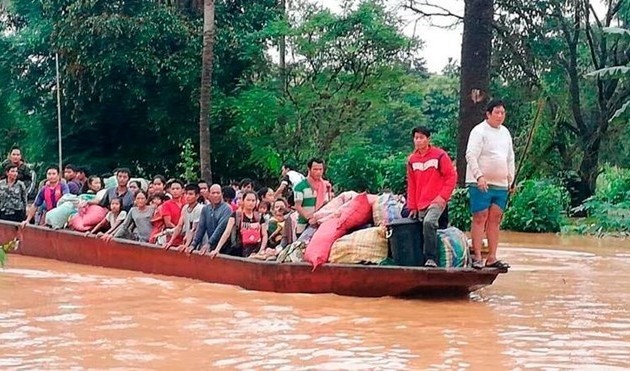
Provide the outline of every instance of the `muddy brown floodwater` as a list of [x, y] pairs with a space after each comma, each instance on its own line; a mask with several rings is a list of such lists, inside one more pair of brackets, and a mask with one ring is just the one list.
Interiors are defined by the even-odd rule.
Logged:
[[499, 276], [495, 284], [461, 300], [403, 300], [391, 298], [367, 299], [325, 295], [278, 294], [246, 291], [236, 287], [211, 284], [190, 280], [78, 265], [21, 256], [10, 256], [7, 269], [0, 270], [0, 369], [195, 369], [309, 369], [318, 370], [385, 369], [477, 369], [481, 370], [530, 369], [624, 369], [630, 367], [630, 241], [559, 237], [551, 235], [504, 234], [501, 256], [514, 266], [508, 274]]

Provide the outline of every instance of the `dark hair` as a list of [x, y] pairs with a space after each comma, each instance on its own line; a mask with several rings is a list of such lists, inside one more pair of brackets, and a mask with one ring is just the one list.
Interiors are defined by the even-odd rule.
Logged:
[[253, 183], [252, 179], [248, 178], [245, 178], [240, 181], [240, 186], [241, 188], [245, 187], [249, 185], [253, 185]]
[[140, 188], [136, 194], [135, 193], [134, 200], [138, 195], [143, 194], [147, 199], [147, 203], [148, 201], [148, 193], [142, 189]]
[[115, 197], [111, 199], [110, 198], [109, 204], [111, 205], [112, 202], [117, 201], [122, 207], [122, 203], [123, 203], [121, 198], [119, 197]]
[[263, 199], [265, 195], [269, 190], [271, 188], [267, 187], [261, 187], [257, 192], [257, 194], [260, 200], [264, 200]]
[[136, 180], [132, 180], [134, 181], [130, 181], [129, 184], [136, 184], [140, 190], [141, 188], [142, 190], [142, 185], [140, 181]]
[[284, 162], [282, 166], [287, 169], [291, 170], [295, 170], [296, 168], [293, 163], [294, 162], [292, 162], [286, 161], [288, 162]]
[[244, 200], [247, 195], [255, 195], [253, 196], [257, 199], [256, 200], [258, 199], [258, 194], [257, 196], [256, 192], [252, 191], [247, 191], [242, 193], [242, 199]]
[[84, 175], [88, 176], [88, 168], [85, 166], [79, 166], [77, 167], [76, 168], [76, 172], [80, 172], [86, 174]]
[[428, 128], [424, 126], [419, 126], [412, 129], [411, 134], [412, 138], [416, 136], [414, 135], [418, 133], [421, 134], [422, 134], [427, 137], [427, 138], [431, 136], [431, 130]]
[[88, 185], [92, 183], [93, 180], [99, 178], [97, 179], [101, 180], [101, 184], [102, 182], [102, 181], [101, 177], [100, 177], [96, 175], [93, 175], [88, 178], [87, 183]]
[[45, 171], [47, 174], [48, 170], [56, 170], [59, 175], [59, 170], [58, 166], [54, 165], [49, 165], [46, 169]]
[[307, 162], [307, 166], [309, 170], [311, 169], [313, 164], [316, 163], [324, 165], [324, 161], [322, 159], [318, 158], [312, 158]]
[[131, 176], [131, 170], [128, 168], [118, 168], [116, 171], [116, 175], [120, 174], [121, 173], [126, 173], [130, 178]]
[[15, 145], [11, 146], [11, 147], [9, 151], [9, 153], [13, 151], [14, 150], [20, 150], [21, 153], [21, 149], [18, 145]]
[[193, 183], [190, 183], [185, 185], [184, 190], [185, 192], [190, 191], [194, 191], [195, 194], [199, 194], [200, 193], [200, 189], [198, 185]]
[[164, 185], [166, 185], [166, 178], [162, 175], [157, 175], [153, 176], [151, 183], [154, 183], [156, 179], [161, 181], [160, 182]]
[[4, 170], [6, 174], [8, 172], [13, 168], [16, 168], [16, 170], [19, 166], [10, 162], [5, 166]]
[[162, 200], [163, 203], [165, 201], [169, 198], [162, 192], [157, 192], [159, 193], [154, 193], [149, 199], [148, 201], [150, 202], [155, 199], [158, 198]]
[[78, 168], [78, 167], [72, 164], [66, 164], [63, 169], [65, 170], [68, 169], [72, 170], [73, 172], [77, 172]]
[[235, 199], [236, 197], [236, 191], [230, 186], [223, 186], [221, 189], [224, 201], [231, 201]]
[[203, 179], [199, 179], [196, 183], [198, 185], [204, 183], [210, 185], [209, 182]]
[[232, 180], [234, 181], [231, 181], [230, 185], [232, 186], [236, 186], [240, 187], [240, 182], [236, 180]]
[[258, 210], [259, 209], [265, 205], [268, 212], [271, 210], [271, 204], [267, 201], [260, 201], [258, 206]]
[[171, 179], [166, 183], [166, 187], [169, 188], [174, 184], [176, 183], [180, 185], [183, 189], [184, 185], [184, 182], [178, 179]]
[[503, 100], [499, 99], [493, 99], [487, 104], [486, 109], [486, 113], [490, 113], [491, 114], [496, 107], [504, 107], [505, 109], [505, 104]]

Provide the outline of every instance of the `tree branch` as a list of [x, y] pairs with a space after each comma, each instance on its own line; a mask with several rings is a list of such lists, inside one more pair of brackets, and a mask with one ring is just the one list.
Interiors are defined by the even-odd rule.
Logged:
[[[427, 0], [419, 1], [413, 0], [409, 0], [409, 3], [401, 6], [423, 17], [441, 17], [454, 18], [460, 21], [464, 21], [464, 17], [460, 15], [454, 13], [442, 6], [434, 4]], [[427, 7], [428, 9], [424, 9], [421, 7]]]

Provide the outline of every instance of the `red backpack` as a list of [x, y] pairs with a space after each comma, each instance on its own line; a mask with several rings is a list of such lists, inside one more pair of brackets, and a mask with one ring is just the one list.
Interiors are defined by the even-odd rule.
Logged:
[[238, 246], [238, 241], [240, 240], [242, 246], [254, 246], [260, 244], [262, 240], [262, 228], [261, 217], [258, 212], [254, 212], [253, 218], [254, 222], [243, 223], [243, 215], [242, 211], [237, 211], [235, 217], [235, 228], [233, 229], [237, 232], [232, 234], [233, 245]]

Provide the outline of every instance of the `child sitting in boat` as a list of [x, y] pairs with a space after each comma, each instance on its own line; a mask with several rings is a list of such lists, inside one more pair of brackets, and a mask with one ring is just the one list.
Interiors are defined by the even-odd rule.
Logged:
[[144, 190], [139, 190], [135, 198], [135, 205], [129, 212], [122, 225], [111, 235], [106, 235], [103, 240], [108, 241], [113, 237], [118, 238], [124, 238], [148, 243], [152, 228], [151, 221], [155, 207], [147, 205], [147, 194]]
[[[106, 236], [112, 235], [117, 229], [125, 220], [127, 215], [126, 211], [122, 210], [122, 200], [119, 198], [114, 198], [110, 200], [109, 208], [110, 210], [106, 215], [92, 230], [86, 232], [86, 236], [93, 234], [95, 234], [102, 239], [106, 239]], [[109, 227], [106, 232], [100, 232], [107, 224]]]

